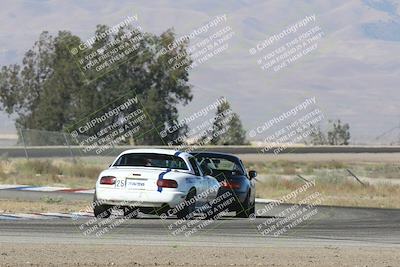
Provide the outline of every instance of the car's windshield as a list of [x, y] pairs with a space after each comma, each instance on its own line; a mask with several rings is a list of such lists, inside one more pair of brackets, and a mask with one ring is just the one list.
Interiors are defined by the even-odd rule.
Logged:
[[233, 160], [233, 159], [216, 156], [210, 156], [196, 155], [196, 158], [199, 163], [200, 166], [203, 170], [208, 168], [212, 171], [219, 171], [223, 172], [226, 171], [241, 175], [244, 173], [242, 168], [238, 162]]
[[147, 167], [168, 168], [174, 169], [189, 170], [185, 162], [182, 158], [172, 155], [159, 154], [149, 153], [130, 153], [120, 156], [113, 166], [122, 166], [143, 167]]

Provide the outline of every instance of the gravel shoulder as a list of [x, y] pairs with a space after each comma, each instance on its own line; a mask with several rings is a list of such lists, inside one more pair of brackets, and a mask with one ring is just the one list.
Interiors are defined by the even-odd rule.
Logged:
[[74, 245], [44, 244], [18, 244], [0, 243], [0, 266], [336, 266], [396, 266], [400, 261], [400, 248], [362, 247], [339, 247], [335, 246], [313, 247], [284, 247], [242, 248], [195, 247], [175, 246], [135, 246], [113, 245], [82, 245], [78, 247]]

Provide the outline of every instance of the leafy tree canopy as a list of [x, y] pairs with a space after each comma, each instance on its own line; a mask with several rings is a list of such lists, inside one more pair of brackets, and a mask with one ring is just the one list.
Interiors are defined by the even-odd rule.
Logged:
[[321, 130], [320, 126], [316, 126], [314, 130], [310, 136], [312, 145], [348, 145], [351, 136], [350, 133], [350, 127], [348, 123], [342, 124], [340, 119], [333, 121], [329, 119], [329, 126], [327, 132], [325, 133]]
[[228, 101], [224, 101], [218, 106], [214, 120], [212, 130], [212, 134], [210, 143], [214, 145], [244, 145], [249, 143], [246, 140], [246, 132], [243, 127], [239, 117], [236, 113], [233, 112]]
[[[88, 71], [83, 75], [76, 58], [71, 54], [70, 47], [78, 47], [83, 43], [80, 38], [67, 31], [61, 31], [54, 37], [47, 32], [43, 32], [32, 48], [25, 53], [22, 63], [2, 67], [0, 73], [0, 108], [8, 113], [17, 115], [16, 124], [23, 128], [53, 131], [72, 131], [71, 126], [82, 120], [89, 120], [97, 114], [108, 111], [121, 104], [122, 100], [137, 96], [149, 119], [145, 120], [142, 132], [147, 132], [136, 140], [135, 144], [163, 144], [169, 140], [160, 140], [158, 132], [168, 125], [176, 123], [178, 117], [177, 104], [187, 104], [192, 98], [191, 87], [188, 83], [188, 75], [187, 67], [192, 63], [186, 52], [188, 42], [179, 42], [173, 46], [169, 45], [175, 42], [175, 33], [171, 30], [167, 30], [159, 36], [142, 32], [129, 26], [123, 26], [118, 32], [109, 34], [106, 38], [96, 41], [83, 52], [85, 57], [103, 47], [113, 48], [112, 42], [129, 32], [134, 34], [129, 38], [141, 36], [137, 44], [137, 48], [120, 64], [115, 62], [107, 73], [101, 76], [93, 70]], [[88, 135], [95, 134], [103, 127], [116, 121], [119, 117], [114, 117], [91, 129]], [[172, 62], [176, 59], [178, 54], [185, 55], [179, 59], [185, 64], [178, 68], [174, 68]], [[94, 35], [98, 35], [107, 31], [110, 27], [103, 25], [98, 25]], [[174, 134], [179, 135], [188, 128], [183, 127]], [[166, 138], [174, 139], [175, 135], [171, 135]], [[123, 110], [127, 114], [133, 110]]]

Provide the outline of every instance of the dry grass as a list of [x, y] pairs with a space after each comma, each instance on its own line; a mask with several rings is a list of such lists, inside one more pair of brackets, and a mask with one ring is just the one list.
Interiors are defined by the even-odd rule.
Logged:
[[92, 188], [101, 170], [103, 170], [108, 165], [94, 162], [81, 161], [75, 162], [71, 160], [55, 159], [57, 160], [41, 159], [33, 159], [29, 160], [21, 159], [4, 159], [0, 161], [0, 183], [5, 184], [17, 184], [38, 185], [59, 186], [63, 186], [75, 188]]
[[[320, 193], [321, 204], [328, 205], [346, 206], [367, 207], [390, 208], [400, 208], [400, 186], [398, 185], [378, 183], [373, 185], [369, 184], [365, 186], [350, 180], [330, 180], [316, 179], [316, 183], [315, 186], [310, 188], [287, 201], [290, 203], [296, 203], [301, 201], [316, 192]], [[301, 180], [287, 179], [283, 179], [276, 176], [268, 178], [257, 184], [257, 196], [259, 197], [273, 199], [280, 199], [301, 187], [305, 183]]]
[[256, 169], [259, 173], [268, 174], [291, 174], [312, 175], [323, 170], [333, 170], [337, 171], [344, 170], [348, 168], [354, 172], [362, 176], [366, 176], [378, 178], [389, 178], [400, 179], [400, 164], [384, 163], [370, 163], [366, 162], [352, 163], [348, 163], [336, 161], [316, 162], [306, 162], [282, 160], [274, 160], [272, 161], [257, 162], [251, 161], [245, 162], [247, 169]]
[[[245, 162], [247, 169], [256, 169], [259, 174], [257, 186], [257, 197], [279, 199], [305, 183], [297, 177], [298, 173], [307, 179], [316, 180], [316, 186], [311, 188], [299, 195], [297, 199], [291, 199], [291, 202], [299, 201], [315, 192], [319, 192], [323, 196], [322, 204], [347, 206], [381, 207], [388, 208], [400, 208], [400, 167], [391, 163], [368, 163], [364, 162], [354, 163], [347, 163], [335, 161], [317, 162], [305, 162], [281, 160], [273, 160], [262, 162]], [[111, 159], [97, 158], [82, 158], [77, 162], [67, 159], [0, 159], [0, 184], [16, 184], [62, 186], [77, 188], [93, 188], [98, 174], [107, 167]], [[371, 181], [375, 179], [376, 183], [367, 183], [363, 186], [355, 181], [345, 169], [350, 169], [358, 176]], [[43, 200], [44, 205], [63, 205], [66, 203], [60, 203]], [[382, 178], [389, 179], [390, 183], [383, 183], [378, 180]]]
[[[307, 179], [316, 181], [315, 187], [310, 188], [293, 199], [287, 202], [298, 202], [316, 192], [320, 192], [322, 204], [328, 205], [349, 206], [375, 207], [386, 208], [400, 208], [400, 184], [397, 179], [400, 179], [400, 168], [394, 164], [382, 163], [344, 163], [335, 161], [319, 162], [294, 162], [278, 160], [269, 162], [246, 162], [247, 169], [256, 169], [260, 176], [261, 181], [257, 184], [257, 196], [262, 198], [279, 199], [295, 190], [303, 185], [304, 181], [297, 177], [298, 174]], [[349, 169], [363, 180], [378, 181], [373, 183], [365, 182], [365, 186], [361, 185], [345, 169]], [[386, 177], [390, 182], [383, 183], [378, 180]]]

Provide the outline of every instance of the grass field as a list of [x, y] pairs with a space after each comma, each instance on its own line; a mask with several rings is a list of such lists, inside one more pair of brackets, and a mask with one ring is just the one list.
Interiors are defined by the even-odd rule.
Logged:
[[4, 184], [44, 185], [53, 186], [64, 186], [74, 188], [93, 188], [96, 180], [100, 172], [108, 166], [107, 160], [93, 160], [89, 159], [79, 159], [75, 161], [68, 159], [33, 159], [29, 160], [21, 159], [2, 159], [0, 165], [0, 183]]
[[[299, 175], [308, 180], [315, 180], [315, 185], [287, 202], [298, 202], [315, 192], [320, 192], [322, 204], [332, 205], [392, 208], [400, 208], [400, 168], [396, 164], [384, 162], [356, 162], [322, 161], [314, 162], [294, 161], [274, 159], [265, 161], [245, 161], [246, 168], [257, 170], [258, 174], [257, 181], [257, 197], [273, 199], [278, 199], [302, 186], [305, 182], [297, 176]], [[82, 158], [75, 161], [68, 159], [11, 159], [3, 158], [0, 162], [0, 184], [9, 184], [61, 186], [76, 188], [93, 188], [97, 177], [100, 171], [108, 166], [112, 160], [111, 158]], [[42, 200], [44, 207], [48, 208], [57, 205], [63, 205], [62, 201]], [[347, 168], [363, 181], [364, 185], [357, 182], [355, 178], [350, 175]]]

